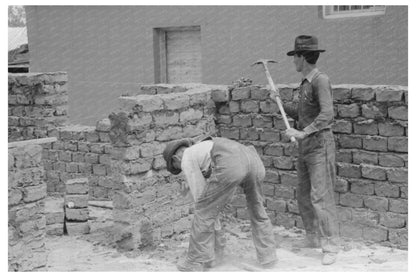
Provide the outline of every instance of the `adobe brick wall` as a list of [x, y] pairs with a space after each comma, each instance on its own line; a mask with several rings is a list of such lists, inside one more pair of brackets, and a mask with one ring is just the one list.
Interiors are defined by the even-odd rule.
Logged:
[[63, 127], [59, 127], [54, 133], [58, 140], [52, 144], [44, 146], [43, 157], [49, 194], [57, 193], [63, 195], [65, 192], [65, 181], [85, 177], [89, 178], [89, 199], [110, 200], [109, 193], [111, 189], [111, 183], [110, 178], [111, 174], [110, 157], [110, 152], [111, 146], [108, 135], [109, 127], [109, 119], [103, 119], [97, 123], [96, 127], [91, 126], [69, 125]]
[[[340, 235], [349, 237], [394, 244], [406, 249], [408, 230], [407, 187], [408, 162], [407, 137], [408, 131], [407, 122], [408, 94], [407, 87], [392, 86], [334, 85], [334, 102], [335, 122], [333, 128], [337, 145], [337, 168], [336, 199], [340, 223]], [[273, 223], [287, 227], [302, 227], [302, 221], [299, 215], [296, 199], [296, 191], [297, 179], [295, 169], [296, 153], [281, 132], [285, 127], [280, 115], [276, 115], [277, 105], [269, 101], [269, 91], [263, 87], [253, 86], [233, 89], [226, 94], [222, 92], [212, 94], [217, 104], [216, 125], [219, 131], [218, 135], [254, 145], [261, 156], [266, 167], [266, 176], [264, 190], [266, 197], [266, 206]], [[293, 100], [297, 95], [294, 85], [279, 85], [283, 101]], [[244, 196], [239, 196], [234, 199], [236, 217], [247, 218]]]
[[[198, 86], [176, 93], [174, 86], [169, 89], [165, 85], [166, 94], [160, 93], [161, 87], [156, 95], [142, 95], [142, 90], [135, 96], [120, 97], [120, 110], [109, 116], [111, 122], [110, 137], [112, 143], [113, 173], [113, 189], [112, 193], [113, 207], [113, 218], [116, 230], [115, 239], [119, 247], [127, 249], [139, 248], [153, 243], [161, 238], [188, 230], [190, 226], [190, 201], [178, 195], [179, 186], [183, 181], [181, 176], [174, 176], [167, 171], [162, 154], [167, 142], [181, 138], [199, 138], [205, 135], [215, 134], [214, 116], [215, 112], [214, 102], [209, 99], [214, 86]], [[147, 91], [152, 90], [157, 87], [148, 86], [141, 89]], [[214, 88], [226, 90], [225, 86]]]
[[[274, 223], [288, 227], [295, 226], [302, 227], [295, 196], [297, 180], [295, 171], [296, 151], [280, 133], [285, 127], [280, 116], [276, 114], [277, 105], [269, 100], [269, 91], [264, 87], [254, 86], [229, 90], [226, 86], [190, 85], [142, 85], [138, 91], [121, 97], [119, 111], [98, 122], [96, 127], [66, 125], [64, 112], [65, 104], [66, 86], [64, 73], [33, 74], [9, 75], [9, 141], [46, 136], [58, 138], [56, 142], [42, 144], [42, 158], [48, 194], [64, 194], [66, 180], [88, 177], [90, 199], [110, 199], [114, 201], [114, 215], [118, 244], [124, 248], [139, 247], [164, 237], [187, 230], [189, 226], [191, 205], [177, 194], [182, 178], [167, 173], [161, 153], [168, 141], [185, 137], [199, 138], [207, 134], [219, 135], [254, 145], [261, 156], [267, 171], [264, 189], [267, 210]], [[349, 237], [366, 239], [406, 248], [408, 232], [407, 215], [407, 178], [408, 162], [407, 143], [408, 131], [407, 124], [408, 94], [407, 87], [389, 86], [340, 85], [334, 87], [334, 108], [336, 119], [333, 128], [337, 143], [337, 183], [335, 188], [340, 222], [340, 235]], [[235, 215], [240, 218], [247, 218], [244, 197], [239, 193], [234, 199]], [[295, 85], [279, 85], [284, 102], [296, 97]], [[30, 125], [19, 124], [28, 120], [33, 120]]]
[[46, 196], [46, 185], [44, 181], [44, 171], [42, 163], [42, 148], [41, 143], [51, 143], [51, 138], [37, 140], [25, 141], [22, 143], [9, 143], [8, 154], [8, 271], [32, 271], [41, 270], [46, 266], [47, 253], [45, 247], [44, 241], [46, 230], [45, 205], [44, 200]]
[[13, 74], [8, 74], [8, 134], [9, 142], [14, 141], [27, 140], [54, 136], [50, 133], [55, 130], [58, 126], [63, 126], [67, 121], [67, 104], [68, 100], [67, 87], [68, 78], [66, 72], [52, 72], [50, 73], [35, 73]]

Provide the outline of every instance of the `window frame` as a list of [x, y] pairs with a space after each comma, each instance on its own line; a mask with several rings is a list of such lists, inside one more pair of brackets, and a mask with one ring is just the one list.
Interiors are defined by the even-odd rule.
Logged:
[[[334, 11], [334, 7], [339, 7], [342, 5], [325, 5], [327, 6], [322, 6], [323, 14], [323, 18], [326, 19], [337, 19], [342, 18], [361, 17], [376, 16], [381, 15], [385, 15], [386, 11], [386, 6], [380, 5], [349, 5], [349, 7], [356, 6], [372, 6], [372, 8], [367, 10], [368, 9], [362, 10], [364, 9], [353, 10], [349, 9], [348, 11]], [[343, 5], [341, 6], [345, 6], [347, 5]]]

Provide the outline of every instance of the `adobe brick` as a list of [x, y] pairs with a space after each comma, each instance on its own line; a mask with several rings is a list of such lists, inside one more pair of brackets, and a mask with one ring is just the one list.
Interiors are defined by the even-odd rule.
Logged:
[[275, 220], [275, 224], [282, 226], [283, 226], [286, 228], [291, 228], [295, 226], [295, 219], [296, 217], [294, 215], [286, 213], [287, 212], [276, 212]]
[[273, 165], [273, 157], [269, 156], [262, 155], [261, 157], [260, 157], [265, 167], [272, 167]]
[[293, 169], [294, 167], [294, 165], [292, 157], [281, 156], [273, 158], [273, 165], [276, 167], [274, 168], [283, 169]]
[[352, 104], [345, 104], [347, 105], [341, 104], [337, 105], [337, 109], [338, 115], [339, 117], [350, 118], [354, 118], [359, 116], [360, 114], [360, 108], [358, 104], [354, 103]]
[[237, 100], [246, 99], [250, 98], [250, 87], [243, 87], [241, 88], [235, 88], [231, 91], [232, 99], [233, 100]]
[[[180, 122], [185, 122], [198, 120], [202, 118], [203, 116], [203, 111], [199, 110], [196, 110], [191, 108], [180, 113], [180, 117], [179, 118]], [[171, 124], [173, 124], [172, 122]]]
[[160, 111], [158, 112], [154, 112], [153, 115], [153, 119], [156, 125], [171, 125], [175, 124], [179, 122], [179, 113], [171, 111]]
[[274, 195], [276, 198], [285, 199], [295, 199], [295, 188], [292, 186], [282, 182], [283, 183], [278, 184], [274, 184], [275, 190]]
[[86, 153], [85, 156], [85, 162], [88, 163], [93, 164], [97, 164], [99, 161], [99, 155], [94, 153]]
[[93, 164], [92, 166], [93, 174], [96, 175], [104, 176], [107, 175], [106, 170], [106, 166], [101, 164]]
[[62, 161], [67, 162], [71, 162], [72, 160], [72, 152], [68, 151], [60, 151], [58, 152], [59, 158], [59, 160]]
[[333, 93], [333, 100], [336, 101], [342, 102], [351, 98], [352, 93], [350, 88], [337, 87], [333, 87], [332, 89]]
[[384, 213], [381, 213], [380, 216], [380, 225], [390, 228], [401, 228], [405, 227], [407, 218], [407, 216], [404, 216], [400, 214], [388, 212]]
[[361, 112], [363, 116], [363, 117], [373, 119], [383, 118], [387, 117], [387, 106], [384, 104], [372, 104], [368, 103], [366, 104], [362, 104], [361, 107]]
[[100, 144], [93, 143], [95, 144], [90, 144], [90, 150], [92, 153], [103, 154], [104, 152], [104, 145]]
[[408, 151], [408, 138], [406, 137], [389, 137], [387, 143], [387, 148], [389, 151], [407, 153]]
[[299, 210], [297, 201], [293, 200], [289, 200], [287, 203], [287, 208], [288, 212], [295, 214], [299, 214]]
[[356, 135], [345, 135], [341, 134], [339, 137], [338, 141], [342, 149], [343, 148], [362, 148], [362, 143], [363, 145], [362, 138], [363, 137]]
[[275, 188], [274, 184], [270, 184], [266, 182], [263, 185], [263, 191], [264, 195], [269, 196], [274, 196], [275, 192], [274, 193], [275, 189]]
[[65, 183], [65, 189], [66, 194], [87, 194], [88, 192], [89, 185], [88, 178], [78, 178], [80, 179], [75, 179], [67, 180]]
[[277, 142], [280, 141], [280, 132], [276, 131], [263, 131], [265, 132], [260, 132], [260, 140], [263, 141]]
[[403, 91], [399, 90], [394, 90], [386, 88], [376, 88], [376, 101], [379, 102], [387, 102], [402, 101], [403, 95]]
[[233, 126], [246, 127], [252, 126], [252, 119], [250, 114], [241, 114], [233, 116]]
[[369, 120], [364, 121], [360, 122], [357, 122], [353, 124], [355, 134], [370, 135], [377, 135], [378, 133], [378, 123], [371, 119]]
[[264, 180], [266, 182], [277, 184], [280, 183], [280, 176], [278, 170], [268, 169], [267, 168], [266, 173]]
[[241, 112], [248, 113], [258, 113], [259, 109], [259, 105], [257, 101], [251, 100], [242, 100], [241, 103]]
[[352, 93], [351, 97], [353, 100], [364, 101], [370, 101], [374, 99], [375, 98], [375, 94], [374, 90], [370, 87], [364, 87], [360, 88], [352, 88]]
[[264, 149], [264, 153], [265, 155], [278, 156], [283, 156], [283, 149], [282, 145], [277, 143], [267, 145]]
[[88, 198], [89, 198], [88, 194], [70, 194], [72, 195], [66, 194], [64, 198], [65, 204], [67, 207], [69, 203], [73, 204], [73, 207], [71, 208], [87, 208], [88, 206]]
[[388, 182], [379, 182], [375, 183], [375, 191], [376, 195], [384, 197], [392, 197], [396, 198], [400, 196], [400, 190], [399, 186], [392, 184]]
[[259, 128], [272, 128], [273, 126], [273, 117], [264, 115], [258, 115], [254, 116], [252, 120], [253, 120], [253, 126]]
[[271, 113], [275, 113], [279, 110], [278, 109], [277, 103], [271, 100], [266, 100], [268, 101], [261, 101], [260, 104], [260, 109], [261, 113], [265, 113], [267, 114]]
[[388, 209], [388, 199], [384, 197], [370, 196], [366, 197], [364, 197], [364, 203], [365, 207], [369, 208], [376, 211], [387, 211]]
[[91, 144], [88, 142], [84, 142], [78, 141], [80, 142], [77, 142], [78, 147], [78, 151], [81, 152], [90, 152], [89, 145]]
[[363, 196], [360, 195], [347, 192], [348, 193], [344, 193], [340, 194], [340, 205], [345, 206], [360, 208], [363, 207], [364, 203]]
[[87, 132], [85, 133], [86, 139], [87, 141], [92, 142], [99, 142], [99, 137], [97, 132]]
[[283, 171], [279, 171], [279, 172], [281, 179], [281, 184], [288, 186], [295, 187], [296, 187], [298, 183], [298, 179], [296, 174], [290, 173]]
[[378, 128], [380, 136], [385, 136], [389, 137], [396, 136], [403, 136], [404, 134], [404, 127], [401, 126], [401, 125], [390, 122], [386, 122], [388, 123], [378, 123]]
[[230, 93], [229, 93], [228, 89], [221, 90], [217, 89], [213, 89], [211, 92], [211, 99], [215, 102], [228, 102], [230, 97]]
[[232, 113], [237, 113], [241, 111], [240, 108], [240, 101], [230, 101], [229, 104], [229, 112]]
[[252, 140], [257, 141], [259, 137], [259, 133], [256, 128], [241, 128], [240, 131], [240, 139], [245, 140]]
[[111, 155], [109, 154], [103, 154], [99, 156], [99, 164], [110, 165], [111, 165]]
[[338, 178], [337, 176], [334, 189], [337, 192], [347, 192], [349, 190], [349, 186], [348, 181], [342, 178]]
[[408, 110], [407, 106], [393, 106], [388, 108], [388, 114], [389, 118], [400, 120], [408, 120]]
[[388, 169], [387, 170], [387, 178], [390, 182], [403, 183], [407, 183], [408, 181], [408, 169], [406, 168], [390, 168]]
[[230, 139], [234, 139], [238, 140], [239, 138], [239, 130], [240, 129], [236, 128], [220, 127], [219, 129], [221, 138], [222, 137], [225, 137]]
[[253, 87], [255, 86], [251, 87], [251, 99], [260, 100], [265, 100], [269, 99], [270, 92], [268, 89], [260, 87]]
[[374, 164], [374, 165], [378, 164], [378, 153], [374, 152], [367, 151], [361, 150], [355, 150], [357, 151], [352, 151], [353, 162], [356, 164], [366, 163], [367, 164]]
[[400, 198], [408, 199], [408, 188], [407, 186], [404, 186], [400, 187]]
[[140, 146], [141, 152], [140, 151], [141, 155], [140, 156], [145, 158], [150, 157], [154, 157], [154, 156], [162, 154], [165, 147], [165, 145], [157, 142], [152, 142], [154, 143], [144, 143]]
[[224, 115], [218, 114], [216, 117], [216, 123], [219, 124], [231, 124], [232, 120], [231, 116], [229, 115]]
[[363, 230], [363, 238], [366, 240], [374, 241], [375, 242], [379, 242], [386, 241], [388, 238], [388, 233], [387, 229], [380, 228], [374, 227], [364, 227]]
[[88, 208], [73, 209], [67, 208], [65, 210], [65, 216], [67, 221], [71, 221], [84, 222], [88, 220], [89, 218], [89, 212]]
[[346, 163], [337, 163], [337, 170], [338, 174], [337, 175], [341, 177], [354, 178], [361, 178], [361, 169], [359, 165], [350, 164]]
[[352, 150], [346, 149], [339, 149], [336, 153], [336, 161], [339, 162], [348, 163], [352, 163]]
[[64, 225], [66, 225], [66, 227], [68, 235], [73, 236], [74, 236], [82, 234], [88, 234], [90, 231], [90, 227], [88, 223], [89, 222], [68, 222]]
[[408, 249], [408, 229], [406, 228], [402, 229], [396, 229], [398, 230], [390, 229], [389, 232], [389, 241], [394, 244], [399, 245], [401, 248]]
[[176, 139], [182, 138], [183, 134], [183, 130], [182, 127], [176, 126], [170, 126], [161, 130], [158, 130], [156, 137], [156, 140], [159, 141], [168, 141]]
[[378, 223], [379, 217], [379, 213], [374, 211], [363, 208], [361, 209], [352, 209], [352, 221], [355, 223], [367, 226], [376, 226]]
[[78, 163], [70, 162], [66, 164], [66, 172], [71, 173], [78, 173]]
[[361, 168], [362, 177], [369, 179], [378, 180], [386, 180], [386, 169], [383, 167], [375, 166], [373, 165], [363, 164], [362, 163]]
[[369, 181], [363, 180], [352, 180], [350, 181], [351, 187], [351, 192], [357, 194], [373, 195], [374, 193], [374, 183]]
[[387, 138], [379, 136], [367, 136], [363, 138], [363, 149], [373, 151], [387, 151]]
[[336, 120], [333, 125], [332, 128], [334, 133], [342, 133], [351, 134], [352, 132], [352, 124], [350, 121], [344, 120]]
[[407, 214], [408, 212], [408, 200], [404, 199], [389, 199], [389, 211], [403, 214]]

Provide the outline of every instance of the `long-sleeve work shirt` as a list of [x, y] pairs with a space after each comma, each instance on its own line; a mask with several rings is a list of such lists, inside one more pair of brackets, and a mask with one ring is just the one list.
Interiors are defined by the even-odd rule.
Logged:
[[331, 128], [334, 117], [333, 104], [333, 95], [329, 79], [327, 75], [322, 73], [315, 67], [302, 81], [300, 86], [299, 99], [296, 103], [288, 104], [284, 104], [285, 111], [289, 116], [298, 121], [297, 129], [305, 131], [309, 135], [318, 131]]
[[199, 199], [204, 190], [206, 186], [206, 180], [204, 176], [206, 176], [210, 170], [211, 160], [210, 152], [213, 146], [213, 140], [206, 140], [186, 148], [183, 154], [181, 165], [182, 170], [185, 176], [186, 181], [195, 202]]

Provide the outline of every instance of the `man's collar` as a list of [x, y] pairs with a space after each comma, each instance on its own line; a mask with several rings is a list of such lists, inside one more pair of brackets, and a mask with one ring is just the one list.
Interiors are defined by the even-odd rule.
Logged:
[[309, 72], [306, 76], [302, 78], [302, 83], [305, 79], [308, 80], [309, 83], [313, 82], [312, 81], [316, 76], [319, 72], [318, 68], [315, 68]]

